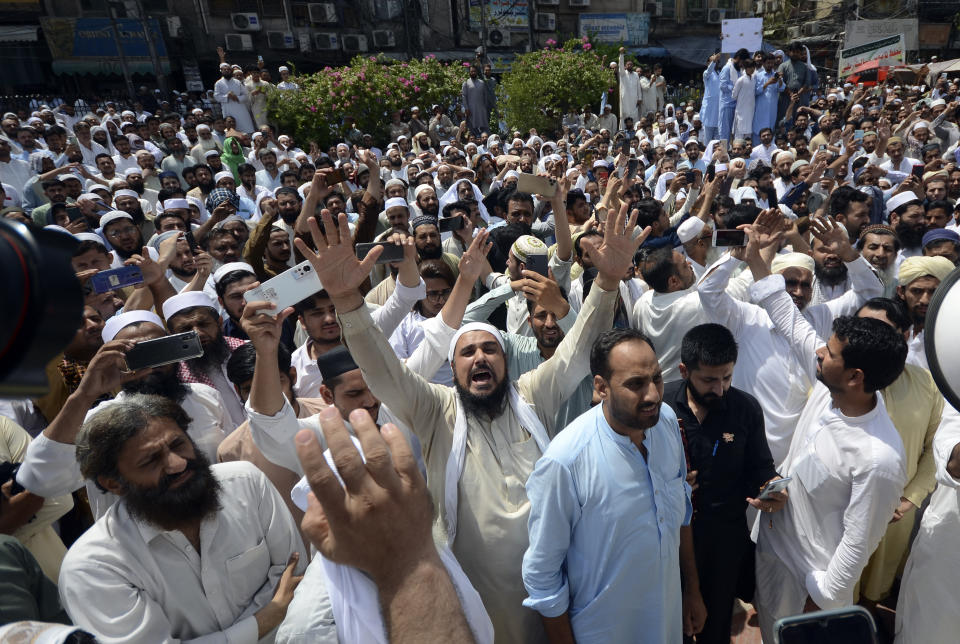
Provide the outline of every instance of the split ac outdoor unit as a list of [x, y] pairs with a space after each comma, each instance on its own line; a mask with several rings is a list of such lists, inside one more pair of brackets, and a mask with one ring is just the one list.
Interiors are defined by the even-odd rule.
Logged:
[[271, 49], [296, 49], [296, 42], [293, 33], [280, 31], [268, 31], [267, 34], [268, 47]]
[[489, 29], [487, 36], [487, 45], [494, 47], [510, 47], [510, 32], [505, 30], [497, 29]]
[[338, 35], [332, 32], [322, 32], [313, 34], [314, 48], [319, 51], [340, 50], [340, 45]]
[[341, 37], [342, 48], [346, 52], [364, 52], [368, 51], [367, 39], [365, 35], [351, 34], [346, 34]]
[[338, 18], [335, 4], [331, 2], [321, 2], [308, 4], [308, 15], [311, 23], [328, 24], [334, 24], [338, 22]]
[[556, 13], [548, 13], [538, 12], [536, 15], [536, 30], [541, 31], [552, 32], [556, 30]]
[[721, 24], [724, 19], [725, 15], [725, 9], [713, 8], [709, 8], [707, 16], [707, 24]]
[[559, 6], [559, 0], [538, 0], [538, 4], [542, 6]]
[[395, 33], [390, 30], [374, 30], [372, 34], [373, 38], [374, 47], [378, 49], [391, 48], [396, 47], [396, 40]]
[[571, 8], [584, 7], [590, 7], [590, 0], [569, 0], [569, 5]]
[[245, 31], [252, 32], [261, 30], [261, 23], [258, 14], [254, 13], [231, 13], [231, 23], [234, 29], [238, 31]]
[[253, 38], [248, 34], [227, 33], [225, 36], [225, 49], [228, 51], [253, 51]]

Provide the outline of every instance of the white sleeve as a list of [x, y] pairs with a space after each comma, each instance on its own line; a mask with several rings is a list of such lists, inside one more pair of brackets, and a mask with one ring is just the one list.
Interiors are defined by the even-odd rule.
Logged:
[[63, 443], [49, 439], [41, 432], [27, 447], [26, 454], [17, 474], [17, 481], [27, 490], [38, 496], [49, 498], [71, 493], [85, 485], [76, 456], [76, 445]]
[[406, 361], [406, 365], [410, 371], [419, 375], [426, 380], [430, 381], [447, 360], [450, 343], [456, 333], [457, 329], [449, 326], [442, 320], [442, 311], [438, 315], [423, 322], [422, 327], [424, 335], [423, 340], [412, 353]]
[[255, 411], [250, 405], [249, 400], [245, 405], [253, 440], [255, 444], [269, 461], [277, 465], [288, 469], [300, 475], [304, 475], [294, 444], [294, 438], [301, 428], [314, 429], [321, 446], [325, 447], [325, 441], [318, 423], [311, 419], [298, 419], [289, 401], [285, 397], [283, 407], [274, 416], [268, 416]]
[[416, 287], [410, 288], [397, 281], [394, 290], [381, 307], [370, 307], [374, 323], [386, 337], [390, 338], [405, 317], [417, 302], [426, 297], [426, 286], [424, 280], [420, 279], [419, 283]]
[[811, 382], [816, 381], [816, 368], [815, 351], [826, 343], [819, 337], [813, 327], [800, 312], [785, 289], [785, 283], [782, 274], [773, 274], [755, 283], [751, 288], [751, 298], [764, 308], [772, 321], [778, 332], [788, 340], [799, 362], [804, 368]]

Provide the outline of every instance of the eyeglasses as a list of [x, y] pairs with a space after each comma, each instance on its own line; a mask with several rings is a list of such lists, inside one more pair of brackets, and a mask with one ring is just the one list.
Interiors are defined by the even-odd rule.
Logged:
[[133, 235], [137, 233], [137, 228], [133, 226], [126, 226], [109, 232], [107, 236], [111, 238], [118, 238], [122, 236], [129, 235]]
[[449, 296], [452, 291], [452, 288], [445, 289], [433, 291], [426, 291], [426, 299], [441, 299]]

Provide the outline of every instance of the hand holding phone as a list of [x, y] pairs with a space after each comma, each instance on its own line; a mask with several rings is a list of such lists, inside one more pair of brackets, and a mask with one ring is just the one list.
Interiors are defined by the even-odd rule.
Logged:
[[170, 335], [136, 343], [126, 354], [127, 368], [132, 371], [151, 368], [202, 356], [203, 350], [196, 331], [190, 331], [185, 333]]
[[746, 233], [744, 230], [730, 229], [714, 229], [712, 241], [714, 247], [737, 247], [746, 245]]
[[772, 494], [782, 492], [787, 489], [789, 482], [792, 481], [792, 477], [785, 477], [768, 482], [761, 491], [759, 496], [757, 498], [761, 501], [772, 500]]
[[142, 272], [140, 268], [136, 266], [123, 266], [118, 268], [98, 272], [90, 278], [90, 283], [95, 293], [99, 294], [142, 283], [144, 280]]
[[530, 255], [524, 263], [526, 271], [527, 270], [535, 272], [545, 277], [548, 277], [548, 259], [547, 255]]
[[264, 309], [264, 313], [271, 313], [275, 315], [323, 289], [321, 282], [309, 261], [305, 261], [264, 282], [257, 287], [246, 291], [244, 295], [245, 302], [268, 301], [274, 305], [271, 309]]
[[373, 242], [371, 243], [363, 243], [357, 244], [355, 250], [357, 259], [362, 261], [371, 250], [375, 247], [380, 246], [384, 249], [380, 256], [376, 259], [376, 264], [383, 264], [403, 261], [404, 257], [404, 247], [390, 242]]
[[521, 173], [518, 178], [517, 185], [517, 191], [531, 194], [540, 195], [546, 198], [551, 198], [556, 194], [557, 188], [557, 184], [555, 180], [545, 177], [525, 173]]

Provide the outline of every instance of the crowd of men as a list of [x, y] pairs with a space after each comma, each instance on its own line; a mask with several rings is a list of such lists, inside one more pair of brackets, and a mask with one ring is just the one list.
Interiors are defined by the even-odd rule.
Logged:
[[[2, 637], [45, 632], [51, 641], [202, 642], [729, 642], [736, 614], [754, 606], [764, 641], [773, 642], [777, 619], [817, 610], [864, 605], [897, 643], [951, 642], [959, 630], [954, 539], [960, 524], [960, 421], [929, 373], [923, 333], [931, 296], [960, 260], [960, 92], [956, 81], [866, 87], [823, 84], [797, 44], [782, 52], [709, 57], [701, 104], [664, 104], [662, 70], [618, 60], [619, 109], [566, 114], [555, 132], [491, 133], [484, 71], [473, 68], [461, 107], [439, 105], [388, 115], [390, 141], [356, 130], [327, 151], [270, 126], [262, 98], [265, 69], [223, 65], [213, 93], [221, 108], [179, 112], [105, 104], [82, 112], [64, 103], [0, 120], [0, 215], [76, 238], [72, 264], [84, 292], [83, 316], [72, 340], [46, 368], [51, 390], [44, 398], [0, 401], [2, 464]], [[129, 369], [125, 356], [136, 344], [195, 331], [203, 355], [146, 369]], [[303, 262], [320, 280], [285, 310], [244, 294]], [[100, 293], [90, 282], [98, 271], [138, 266], [143, 282]], [[298, 91], [283, 67], [280, 91]]]

